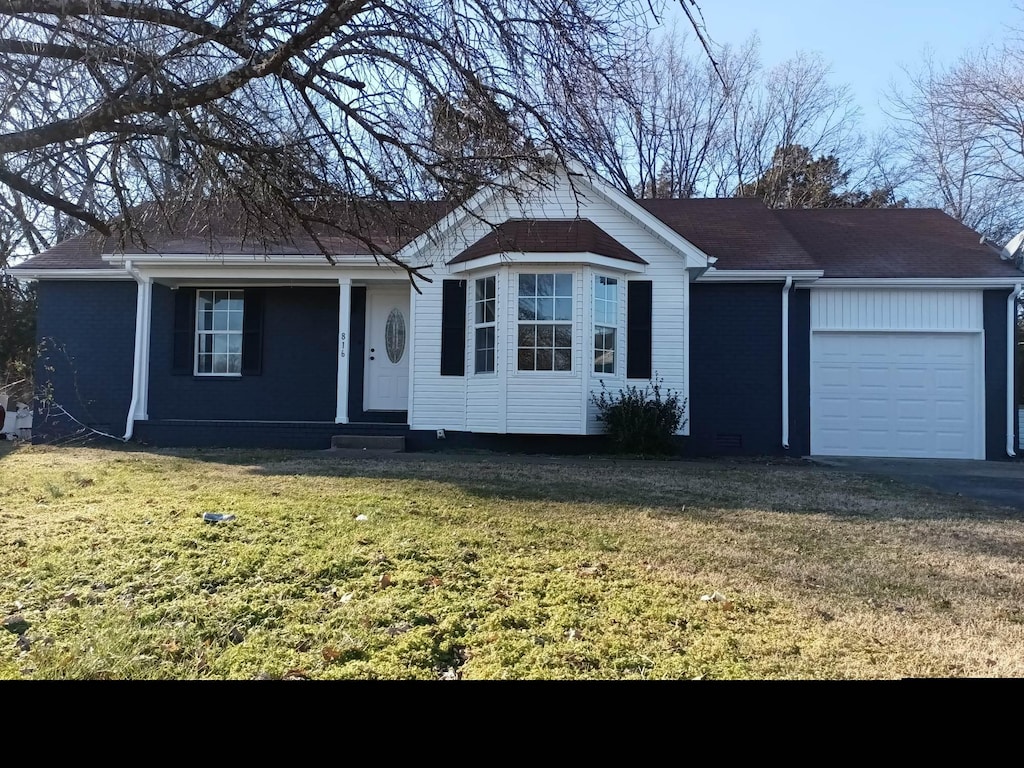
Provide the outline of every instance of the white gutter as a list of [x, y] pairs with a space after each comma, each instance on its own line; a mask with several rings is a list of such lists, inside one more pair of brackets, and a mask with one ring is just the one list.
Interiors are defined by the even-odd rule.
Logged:
[[788, 279], [804, 282], [820, 282], [824, 272], [820, 270], [791, 270], [787, 271], [773, 270], [719, 270], [715, 268], [710, 268], [700, 276], [698, 282], [782, 282]]
[[150, 292], [146, 290], [148, 279], [142, 277], [134, 267], [130, 259], [125, 264], [125, 270], [134, 277], [138, 285], [136, 315], [133, 376], [132, 395], [127, 416], [125, 432], [123, 439], [126, 443], [132, 439], [136, 412], [141, 398], [144, 374], [143, 347], [147, 333], [146, 328], [146, 321], [148, 313], [147, 298]]
[[789, 450], [789, 440], [789, 297], [793, 282], [793, 276], [786, 276], [782, 296], [782, 445], [784, 449]]
[[14, 267], [8, 269], [8, 274], [19, 279], [50, 280], [129, 280], [133, 277], [120, 269], [107, 268], [85, 269], [30, 269]]
[[832, 287], [864, 287], [921, 288], [988, 289], [1009, 288], [1020, 281], [1020, 277], [1014, 276], [1004, 277], [972, 278], [822, 278], [815, 283], [815, 288]]
[[144, 253], [125, 255], [113, 253], [100, 255], [103, 261], [113, 265], [131, 262], [143, 265], [196, 265], [212, 267], [238, 265], [244, 266], [253, 264], [270, 265], [280, 264], [299, 265], [336, 270], [352, 266], [399, 266], [383, 255], [377, 256], [370, 254], [339, 255], [335, 257], [336, 263], [331, 265], [321, 253], [280, 254], [276, 253]]
[[1021, 298], [1022, 288], [1022, 283], [1018, 281], [1007, 299], [1007, 364], [1006, 381], [1007, 391], [1006, 452], [1009, 457], [1015, 457], [1016, 406], [1014, 389], [1015, 369], [1016, 301]]

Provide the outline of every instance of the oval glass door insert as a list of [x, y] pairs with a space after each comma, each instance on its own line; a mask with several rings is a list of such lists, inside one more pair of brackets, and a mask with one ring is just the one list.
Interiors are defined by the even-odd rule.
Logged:
[[399, 363], [404, 354], [406, 342], [406, 324], [402, 312], [397, 308], [393, 308], [387, 318], [385, 328], [385, 346], [388, 359], [394, 364]]

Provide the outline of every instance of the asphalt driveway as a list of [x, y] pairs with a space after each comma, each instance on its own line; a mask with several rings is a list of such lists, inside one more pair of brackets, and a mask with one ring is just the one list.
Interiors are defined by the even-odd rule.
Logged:
[[1009, 507], [1024, 511], [1024, 461], [976, 461], [958, 460], [812, 457], [812, 461], [822, 465], [867, 475], [877, 475], [955, 495], [959, 495]]

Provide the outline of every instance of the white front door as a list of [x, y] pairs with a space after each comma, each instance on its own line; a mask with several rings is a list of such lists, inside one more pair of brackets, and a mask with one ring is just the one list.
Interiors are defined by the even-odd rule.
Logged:
[[382, 288], [370, 286], [367, 290], [365, 354], [364, 365], [364, 410], [404, 411], [408, 409], [410, 312], [409, 288]]

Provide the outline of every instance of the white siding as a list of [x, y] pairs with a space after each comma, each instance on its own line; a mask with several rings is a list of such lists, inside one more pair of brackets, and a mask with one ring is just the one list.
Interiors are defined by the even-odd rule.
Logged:
[[471, 364], [467, 366], [466, 430], [473, 432], [492, 433], [504, 431], [501, 424], [499, 404], [499, 389], [496, 375], [485, 375], [473, 376]]
[[588, 332], [582, 329], [585, 298], [582, 292], [582, 270], [578, 265], [572, 268], [534, 267], [517, 265], [509, 271], [513, 278], [508, 286], [509, 298], [515, 296], [516, 282], [515, 275], [521, 272], [571, 272], [573, 276], [573, 337], [572, 372], [517, 371], [518, 340], [517, 301], [506, 301], [507, 312], [503, 313], [505, 349], [503, 357], [508, 374], [506, 412], [506, 428], [508, 433], [535, 434], [582, 434], [582, 382], [586, 379], [581, 373], [581, 362]]
[[440, 273], [433, 272], [433, 283], [421, 283], [422, 294], [415, 296], [413, 303], [413, 364], [414, 378], [410, 383], [412, 412], [408, 415], [414, 429], [447, 429], [460, 431], [465, 429], [466, 403], [466, 377], [440, 376], [442, 282]]
[[[648, 268], [645, 274], [634, 279], [652, 280], [652, 373], [663, 380], [663, 389], [670, 389], [686, 397], [687, 391], [687, 325], [689, 305], [689, 282], [677, 274], [678, 265], [666, 260], [655, 260]], [[590, 373], [589, 389], [592, 394], [599, 394], [602, 379], [607, 390], [613, 394], [628, 384], [642, 388], [650, 384], [650, 380], [625, 380], [626, 347], [627, 287], [623, 280], [620, 289], [619, 322], [622, 335], [618, 341], [618, 362], [615, 376]], [[596, 419], [597, 411], [592, 401], [588, 397], [587, 433], [598, 434], [603, 427]], [[680, 431], [688, 435], [688, 424]]]
[[961, 290], [924, 290], [881, 288], [829, 288], [811, 290], [811, 330], [910, 330], [979, 331], [983, 329], [983, 295], [981, 291]]
[[[504, 340], [502, 317], [509, 304], [504, 274], [488, 271], [467, 279], [466, 356], [465, 362], [467, 399], [465, 404], [466, 428], [470, 432], [489, 433], [504, 433], [503, 409], [501, 403], [504, 397], [501, 378], [505, 376], [506, 366], [502, 356], [508, 341]], [[475, 337], [474, 312], [474, 278], [496, 275], [496, 295], [495, 372], [476, 374], [474, 349]]]
[[[652, 304], [652, 348], [652, 373], [663, 379], [663, 387], [680, 392], [685, 391], [687, 386], [686, 377], [687, 366], [686, 347], [689, 289], [688, 282], [673, 273], [672, 264], [661, 261], [649, 267], [647, 277], [653, 281]], [[644, 385], [647, 381], [641, 381], [637, 384]]]
[[[588, 190], [580, 189], [576, 195], [563, 175], [553, 187], [516, 199], [509, 198], [486, 207], [482, 212], [483, 222], [473, 220], [432, 247], [424, 262], [436, 265], [425, 272], [435, 281], [425, 285], [414, 306], [415, 368], [410, 419], [412, 429], [444, 429], [502, 433], [575, 434], [600, 432], [588, 395], [600, 390], [600, 378], [613, 393], [625, 384], [627, 279], [652, 280], [653, 346], [652, 370], [664, 379], [664, 386], [680, 392], [686, 391], [686, 347], [688, 300], [688, 277], [683, 260], [643, 226]], [[508, 218], [578, 218], [589, 219], [649, 263], [643, 273], [628, 274], [574, 263], [563, 266], [514, 264], [479, 272], [498, 275], [496, 375], [473, 375], [472, 276], [468, 282], [467, 301], [466, 376], [445, 378], [439, 375], [441, 307], [441, 281], [448, 276], [446, 262]], [[574, 276], [573, 372], [569, 373], [517, 372], [515, 275], [521, 272], [571, 272]], [[604, 274], [619, 278], [619, 334], [615, 377], [592, 373], [592, 282], [594, 274]], [[630, 382], [644, 387], [649, 381]]]

